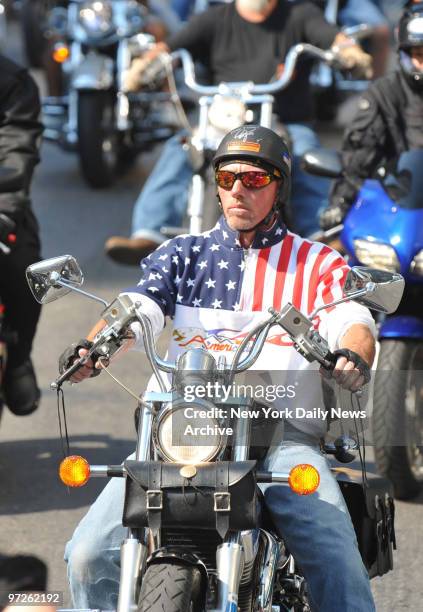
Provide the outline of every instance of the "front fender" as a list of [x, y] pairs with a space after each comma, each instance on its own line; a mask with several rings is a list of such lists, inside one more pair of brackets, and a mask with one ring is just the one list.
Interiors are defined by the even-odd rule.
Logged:
[[392, 339], [405, 338], [423, 340], [423, 320], [419, 318], [411, 316], [398, 316], [388, 317], [383, 323], [379, 331], [379, 339], [385, 339], [394, 338]]
[[204, 564], [195, 554], [185, 551], [182, 547], [172, 546], [166, 546], [156, 550], [152, 553], [147, 562], [147, 566], [160, 563], [164, 561], [179, 561], [184, 564], [194, 566], [199, 568], [206, 580], [207, 578], [207, 570]]
[[112, 59], [95, 52], [89, 52], [82, 60], [76, 68], [72, 76], [71, 84], [71, 88], [77, 90], [107, 90], [111, 88], [114, 80], [113, 75], [113, 69], [114, 63]]

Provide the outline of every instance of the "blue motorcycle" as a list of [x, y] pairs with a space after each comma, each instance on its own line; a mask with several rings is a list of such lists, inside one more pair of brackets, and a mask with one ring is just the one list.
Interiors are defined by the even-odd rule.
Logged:
[[[375, 458], [378, 471], [393, 482], [396, 498], [409, 499], [418, 494], [423, 482], [423, 253], [423, 150], [409, 150], [377, 171], [377, 178], [365, 180], [343, 224], [312, 237], [331, 244], [335, 240], [345, 253], [351, 265], [359, 264], [401, 273], [406, 282], [403, 298], [394, 315], [377, 317], [379, 350], [374, 385], [372, 423]], [[334, 151], [310, 151], [303, 158], [304, 168], [312, 174], [334, 178], [342, 177], [340, 157]]]

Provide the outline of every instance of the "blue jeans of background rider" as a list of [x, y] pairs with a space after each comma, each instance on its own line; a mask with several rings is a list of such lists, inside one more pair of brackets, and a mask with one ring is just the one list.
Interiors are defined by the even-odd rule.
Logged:
[[387, 20], [379, 7], [379, 2], [372, 0], [348, 0], [344, 8], [339, 11], [338, 23], [344, 27], [349, 27], [364, 23], [374, 27], [387, 24]]
[[[371, 594], [369, 580], [358, 550], [354, 530], [338, 486], [331, 473], [326, 459], [320, 452], [315, 439], [298, 432], [290, 442], [286, 442], [267, 458], [265, 465], [275, 471], [288, 472], [297, 463], [311, 463], [320, 471], [321, 480], [318, 492], [308, 497], [295, 495], [286, 485], [265, 485], [265, 499], [275, 522], [301, 567], [307, 579], [313, 604], [312, 611], [329, 612], [374, 612], [375, 608]], [[72, 539], [67, 545], [65, 555], [68, 565], [68, 573], [73, 603], [76, 608], [108, 610], [116, 608], [119, 574], [120, 545], [127, 531], [121, 526], [124, 490], [124, 479], [114, 478], [108, 484], [77, 527]]]
[[[167, 142], [156, 165], [148, 178], [134, 206], [132, 221], [132, 236], [145, 238], [161, 243], [164, 239], [159, 229], [165, 225], [178, 227], [182, 225], [187, 205], [188, 194], [192, 175], [192, 170], [187, 153], [183, 149], [180, 143], [181, 137], [179, 133]], [[286, 124], [293, 146], [292, 192], [291, 201], [293, 230], [301, 235], [306, 236], [319, 229], [319, 213], [327, 206], [329, 187], [329, 180], [308, 175], [300, 168], [300, 158], [306, 151], [320, 146], [316, 133], [307, 124]]]

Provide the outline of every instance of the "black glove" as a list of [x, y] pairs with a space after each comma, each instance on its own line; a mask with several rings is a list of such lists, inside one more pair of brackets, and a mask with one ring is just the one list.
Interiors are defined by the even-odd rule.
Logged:
[[[59, 358], [59, 371], [62, 375], [67, 369], [71, 367], [74, 361], [79, 358], [79, 351], [81, 348], [89, 350], [93, 346], [93, 342], [86, 339], [82, 339], [77, 342], [72, 344], [63, 351]], [[98, 376], [101, 372], [101, 370], [94, 367], [91, 376], [92, 377]], [[94, 353], [91, 358], [94, 364], [96, 363], [100, 356], [98, 353]]]
[[339, 198], [338, 200], [329, 206], [321, 213], [319, 221], [321, 229], [325, 231], [330, 229], [340, 224], [341, 224], [349, 209], [351, 205], [343, 198]]
[[338, 358], [342, 356], [353, 363], [355, 367], [359, 370], [360, 374], [364, 377], [364, 384], [366, 384], [370, 381], [371, 377], [371, 371], [369, 365], [355, 352], [346, 348], [335, 350], [333, 354]]
[[4, 213], [0, 213], [0, 241], [4, 244], [9, 247], [13, 246], [16, 239], [16, 234], [15, 236], [16, 228], [16, 224], [14, 220]]

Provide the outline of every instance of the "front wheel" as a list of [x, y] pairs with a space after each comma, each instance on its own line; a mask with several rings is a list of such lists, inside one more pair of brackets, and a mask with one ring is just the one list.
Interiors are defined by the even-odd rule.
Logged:
[[372, 421], [376, 464], [379, 472], [393, 482], [395, 495], [399, 499], [409, 499], [419, 494], [423, 480], [423, 382], [422, 378], [423, 362], [423, 343], [409, 340], [382, 340], [375, 382]]
[[109, 187], [113, 182], [116, 175], [118, 160], [119, 136], [115, 128], [114, 98], [111, 92], [95, 91], [81, 91], [78, 95], [78, 134], [80, 165], [83, 176], [90, 186], [96, 188]]
[[150, 565], [143, 576], [138, 606], [138, 612], [201, 612], [203, 599], [201, 571], [196, 567], [177, 563], [164, 562]]

